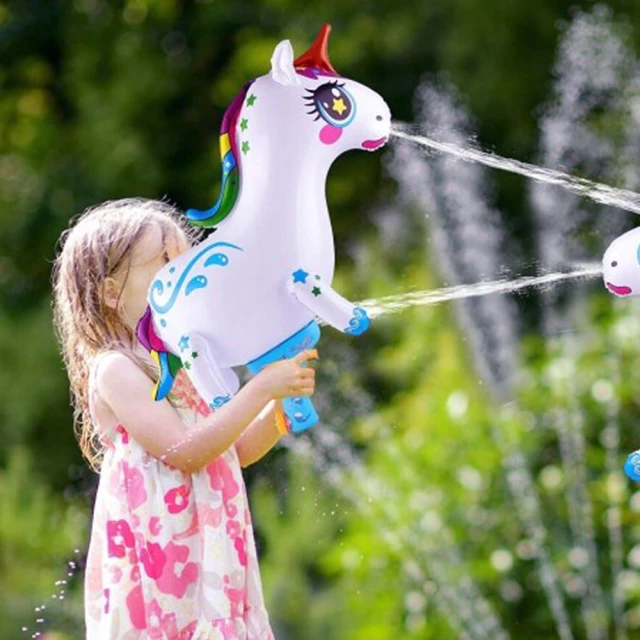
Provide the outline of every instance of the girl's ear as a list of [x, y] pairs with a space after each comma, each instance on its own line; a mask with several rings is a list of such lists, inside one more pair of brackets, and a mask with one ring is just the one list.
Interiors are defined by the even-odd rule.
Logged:
[[118, 301], [120, 296], [121, 287], [114, 277], [109, 276], [102, 282], [102, 297], [105, 304], [110, 308], [114, 310], [117, 310]]

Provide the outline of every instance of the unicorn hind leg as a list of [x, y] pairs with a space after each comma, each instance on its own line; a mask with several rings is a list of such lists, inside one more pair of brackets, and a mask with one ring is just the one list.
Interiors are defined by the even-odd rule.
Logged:
[[212, 409], [217, 409], [229, 401], [239, 388], [239, 381], [232, 369], [219, 367], [212, 353], [211, 346], [205, 337], [197, 333], [189, 335], [190, 343], [189, 353], [191, 357], [187, 360], [183, 357], [183, 361], [185, 369], [194, 386], [200, 395]]

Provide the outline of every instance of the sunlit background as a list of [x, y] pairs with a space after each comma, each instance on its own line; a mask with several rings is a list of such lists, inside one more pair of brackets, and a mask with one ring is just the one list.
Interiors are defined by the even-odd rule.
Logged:
[[[97, 476], [88, 470], [74, 439], [68, 385], [51, 326], [50, 270], [58, 238], [72, 216], [103, 200], [134, 196], [169, 199], [182, 209], [210, 207], [219, 189], [218, 131], [224, 110], [245, 82], [268, 72], [271, 53], [280, 39], [290, 39], [297, 54], [307, 49], [323, 23], [331, 22], [330, 58], [337, 71], [380, 92], [392, 110], [396, 133], [382, 152], [348, 154], [335, 161], [326, 187], [338, 254], [335, 288], [350, 299], [379, 309], [370, 331], [358, 339], [323, 330], [316, 403], [323, 421], [306, 434], [290, 438], [246, 473], [269, 615], [278, 640], [355, 640], [481, 638], [640, 638], [640, 491], [621, 471], [628, 452], [640, 447], [640, 306], [608, 295], [596, 270], [610, 240], [637, 224], [622, 191], [612, 207], [597, 200], [597, 185], [578, 196], [570, 185], [550, 185], [537, 166], [629, 191], [640, 191], [640, 3], [620, 0], [602, 4], [548, 0], [527, 3], [498, 0], [325, 0], [319, 4], [295, 0], [0, 0], [0, 570], [0, 639], [80, 640], [83, 636], [82, 574]], [[509, 158], [533, 165], [533, 178], [512, 171]], [[445, 145], [450, 151], [435, 151], [419, 138]]]

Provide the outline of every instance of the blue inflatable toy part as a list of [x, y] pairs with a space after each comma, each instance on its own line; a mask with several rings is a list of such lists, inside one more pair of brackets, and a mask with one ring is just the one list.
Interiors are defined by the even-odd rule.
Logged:
[[[318, 323], [314, 320], [274, 348], [260, 357], [246, 365], [249, 371], [254, 375], [269, 364], [287, 358], [293, 357], [304, 350], [314, 347], [318, 342], [320, 335], [320, 330]], [[291, 424], [292, 433], [305, 430], [317, 424], [319, 417], [309, 397], [290, 397], [283, 399], [283, 409]]]
[[629, 455], [625, 464], [624, 467], [625, 474], [633, 481], [640, 482], [640, 450], [637, 450]]

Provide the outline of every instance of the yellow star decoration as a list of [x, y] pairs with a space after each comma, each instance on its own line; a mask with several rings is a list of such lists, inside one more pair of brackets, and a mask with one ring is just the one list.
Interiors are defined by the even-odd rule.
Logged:
[[339, 114], [340, 116], [347, 108], [344, 102], [343, 98], [334, 98], [333, 101], [333, 110]]

